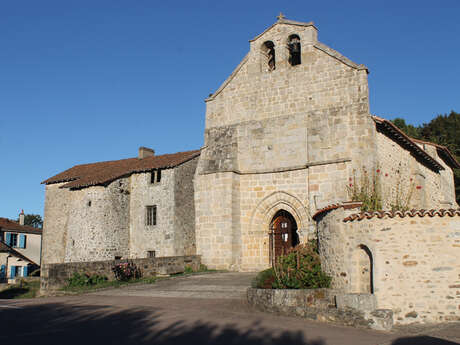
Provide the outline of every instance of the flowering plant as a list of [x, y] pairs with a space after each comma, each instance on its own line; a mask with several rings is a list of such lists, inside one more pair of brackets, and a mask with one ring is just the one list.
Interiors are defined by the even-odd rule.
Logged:
[[[350, 177], [347, 187], [348, 192], [352, 201], [358, 201], [362, 202], [362, 211], [375, 211], [382, 210], [384, 205], [394, 211], [408, 211], [414, 193], [414, 189], [421, 190], [422, 186], [416, 185], [412, 178], [409, 179], [408, 176], [403, 176], [401, 163], [399, 167], [395, 172], [396, 176], [393, 180], [388, 173], [384, 172], [378, 167], [370, 173], [364, 168], [357, 179], [356, 175], [356, 171], [353, 171], [353, 177]], [[386, 186], [382, 189], [382, 182]], [[406, 180], [409, 180], [409, 184], [407, 184]]]
[[120, 281], [127, 281], [131, 279], [136, 279], [141, 277], [141, 273], [139, 269], [135, 264], [128, 262], [122, 262], [124, 263], [119, 263], [115, 265], [112, 269], [113, 272], [116, 279]]

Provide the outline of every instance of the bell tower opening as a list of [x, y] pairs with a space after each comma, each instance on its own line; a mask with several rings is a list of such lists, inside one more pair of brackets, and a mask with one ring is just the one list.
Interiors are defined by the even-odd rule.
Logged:
[[289, 36], [288, 42], [289, 58], [289, 62], [291, 66], [295, 66], [301, 64], [301, 43], [300, 38], [299, 36], [294, 34], [294, 35]]
[[263, 54], [265, 60], [265, 64], [267, 71], [271, 71], [275, 70], [276, 66], [275, 55], [275, 46], [273, 42], [271, 41], [266, 41], [262, 46], [262, 56]]
[[299, 244], [299, 237], [297, 233], [297, 224], [293, 216], [288, 212], [284, 210], [279, 210], [274, 216], [271, 222], [270, 227], [270, 260], [273, 265], [277, 257], [286, 253], [290, 249], [294, 247]]

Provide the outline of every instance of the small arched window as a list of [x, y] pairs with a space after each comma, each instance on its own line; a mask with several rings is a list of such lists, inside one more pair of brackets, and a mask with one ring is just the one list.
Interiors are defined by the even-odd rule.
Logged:
[[289, 36], [288, 42], [289, 58], [289, 62], [291, 66], [293, 66], [301, 64], [301, 43], [300, 38], [299, 36], [294, 34], [294, 35]]
[[272, 71], [276, 69], [275, 52], [274, 43], [271, 41], [266, 41], [262, 46], [262, 51], [263, 55], [265, 58], [265, 65], [268, 71]]

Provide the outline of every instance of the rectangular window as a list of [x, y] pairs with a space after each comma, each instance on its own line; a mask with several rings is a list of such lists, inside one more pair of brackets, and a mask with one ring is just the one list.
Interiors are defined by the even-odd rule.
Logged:
[[153, 250], [149, 251], [147, 251], [147, 257], [150, 258], [154, 258], [156, 255], [155, 251]]
[[159, 169], [151, 172], [150, 179], [150, 183], [152, 184], [159, 183], [161, 180], [161, 169]]
[[146, 209], [146, 225], [150, 226], [152, 225], [156, 225], [157, 207], [156, 205], [151, 205], [153, 206], [147, 206]]
[[15, 234], [11, 233], [11, 245], [9, 246], [13, 247], [17, 247], [18, 245], [18, 234]]

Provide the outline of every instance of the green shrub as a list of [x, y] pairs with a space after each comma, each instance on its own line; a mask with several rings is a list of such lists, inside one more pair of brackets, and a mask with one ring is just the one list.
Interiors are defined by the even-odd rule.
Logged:
[[92, 286], [101, 284], [107, 281], [107, 277], [96, 275], [91, 275], [84, 273], [79, 273], [75, 272], [72, 276], [72, 277], [68, 279], [68, 286], [71, 287]]
[[278, 257], [273, 269], [275, 277], [274, 281], [272, 284], [273, 288], [284, 289], [302, 289], [325, 288], [330, 287], [331, 278], [321, 270], [321, 264], [319, 256], [315, 249], [315, 247], [310, 244], [301, 244], [290, 250], [284, 255]]
[[259, 272], [255, 278], [252, 283], [252, 287], [254, 288], [267, 289], [271, 289], [274, 287], [273, 285], [276, 279], [275, 273], [272, 267], [263, 271]]
[[192, 267], [188, 265], [186, 265], [184, 271], [184, 273], [189, 274], [194, 272], [194, 271], [193, 267]]

